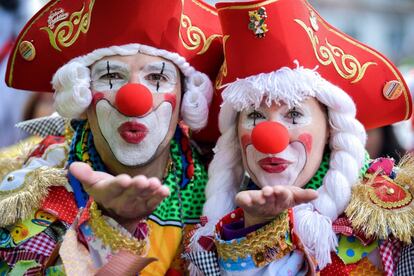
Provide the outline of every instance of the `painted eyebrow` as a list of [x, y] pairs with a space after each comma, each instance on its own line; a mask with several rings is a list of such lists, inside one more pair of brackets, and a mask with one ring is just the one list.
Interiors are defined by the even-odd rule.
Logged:
[[[144, 69], [151, 71], [160, 71], [160, 73], [162, 69], [165, 73], [166, 71], [171, 73], [175, 75], [177, 75], [177, 73], [175, 69], [175, 67], [172, 63], [163, 61], [165, 62], [156, 62], [148, 64], [144, 66]], [[163, 64], [164, 64], [164, 68], [163, 68]]]
[[119, 71], [126, 71], [128, 70], [128, 66], [127, 65], [123, 63], [118, 61], [102, 60], [98, 62], [92, 67], [92, 74], [95, 75], [99, 74], [103, 72], [107, 73], [107, 65], [109, 61], [109, 66], [110, 70]]

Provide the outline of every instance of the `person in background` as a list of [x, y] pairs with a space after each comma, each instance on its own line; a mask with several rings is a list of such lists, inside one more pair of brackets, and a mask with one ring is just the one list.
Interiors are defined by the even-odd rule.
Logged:
[[[26, 138], [21, 140], [17, 143], [6, 147], [0, 148], [0, 158], [13, 158], [19, 156], [21, 153], [21, 148], [30, 147], [40, 142], [43, 138], [42, 132], [35, 131], [30, 127], [36, 122], [46, 123], [41, 121], [48, 121], [56, 127], [54, 128], [64, 129], [64, 119], [56, 116], [50, 117], [55, 111], [54, 107], [53, 94], [51, 93], [32, 93], [24, 104], [24, 107], [22, 111], [22, 122], [17, 123], [13, 127], [31, 135]], [[62, 131], [56, 134], [63, 133]]]
[[[0, 148], [8, 146], [15, 143], [26, 136], [27, 134], [20, 130], [15, 128], [14, 125], [18, 122], [22, 120], [22, 114], [25, 101], [29, 98], [29, 93], [16, 93], [15, 89], [7, 87], [4, 81], [0, 81], [0, 92], [2, 96], [0, 102], [0, 134]], [[8, 56], [12, 48], [16, 36], [22, 26], [21, 21], [25, 21], [22, 17], [22, 10], [24, 10], [25, 3], [17, 0], [0, 0], [0, 76], [4, 77], [5, 76], [8, 59]]]
[[[400, 139], [396, 138], [400, 135], [396, 133], [394, 125], [386, 126], [374, 129], [367, 130], [367, 139], [366, 148], [371, 158], [375, 159], [381, 157], [390, 157], [394, 159], [397, 164], [400, 159], [405, 153], [406, 151], [400, 143]], [[402, 123], [407, 123], [406, 121]]]

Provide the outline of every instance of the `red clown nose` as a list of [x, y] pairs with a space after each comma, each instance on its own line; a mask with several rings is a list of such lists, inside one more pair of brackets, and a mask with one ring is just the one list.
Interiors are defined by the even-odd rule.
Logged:
[[153, 100], [152, 95], [148, 88], [143, 85], [134, 83], [128, 83], [119, 89], [116, 95], [115, 102], [116, 107], [118, 108], [120, 112], [127, 116], [135, 117], [144, 115], [150, 111], [153, 104]]
[[279, 123], [275, 122], [266, 121], [262, 122], [255, 126], [252, 132], [252, 143], [255, 148], [259, 151], [266, 154], [275, 154], [281, 152], [288, 146], [289, 142], [289, 135], [288, 131], [285, 126]]

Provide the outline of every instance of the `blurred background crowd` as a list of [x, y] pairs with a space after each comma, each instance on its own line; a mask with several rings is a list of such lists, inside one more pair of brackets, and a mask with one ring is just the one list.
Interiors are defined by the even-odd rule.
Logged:
[[[308, 0], [328, 22], [350, 35], [383, 53], [399, 66], [413, 92], [414, 88], [414, 0]], [[7, 87], [4, 82], [4, 77], [7, 64], [7, 60], [11, 45], [21, 29], [29, 18], [47, 2], [47, 0], [0, 0], [0, 73], [1, 77], [0, 84], [0, 148], [7, 147], [26, 137], [26, 134], [14, 127], [17, 122], [51, 114], [53, 110], [53, 96], [49, 93], [34, 93], [17, 91]], [[414, 137], [413, 120], [394, 125], [368, 131], [367, 149], [373, 158], [379, 156], [390, 156], [398, 159], [404, 152], [414, 150]], [[205, 0], [212, 5], [217, 1]], [[122, 1], [114, 2], [118, 6]]]

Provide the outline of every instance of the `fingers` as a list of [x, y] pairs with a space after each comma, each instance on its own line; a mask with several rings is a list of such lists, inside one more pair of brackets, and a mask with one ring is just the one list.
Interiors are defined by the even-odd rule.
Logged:
[[144, 198], [151, 196], [161, 187], [162, 187], [162, 184], [158, 178], [151, 178], [147, 179], [145, 176], [141, 175], [135, 177], [131, 179], [131, 184], [125, 194], [131, 197], [136, 197], [138, 196]]
[[294, 200], [296, 204], [295, 205], [309, 202], [317, 198], [318, 196], [318, 195], [317, 191], [309, 189], [304, 189], [297, 187], [291, 187], [294, 189], [292, 189]]
[[316, 199], [318, 195], [316, 191], [301, 188], [292, 186], [266, 186], [259, 190], [252, 190], [239, 192], [236, 196], [236, 204], [241, 207], [251, 207], [254, 205], [271, 205], [275, 207], [275, 209], [285, 209], [293, 207], [299, 204], [308, 202]]
[[135, 217], [139, 215], [150, 213], [162, 202], [162, 200], [169, 196], [170, 192], [168, 187], [163, 185], [158, 178], [148, 178], [142, 175], [131, 178], [128, 174], [123, 174], [115, 176], [102, 172], [94, 171], [88, 164], [80, 162], [74, 162], [69, 169], [73, 176], [77, 178], [82, 184], [87, 192], [100, 204], [106, 209], [113, 210], [118, 215], [128, 217]]
[[266, 199], [263, 195], [263, 194], [262, 190], [248, 190], [250, 191], [245, 191], [239, 192], [236, 196], [236, 203], [238, 206], [242, 206], [251, 207], [254, 205], [262, 205], [266, 203]]
[[113, 176], [104, 172], [94, 171], [93, 170], [89, 165], [83, 162], [75, 162], [70, 165], [69, 170], [72, 175], [76, 178], [85, 186], [90, 187], [103, 180], [111, 179], [114, 177]]
[[169, 187], [163, 185], [158, 178], [151, 178], [147, 179], [146, 177], [141, 175], [142, 176], [137, 176], [131, 179], [129, 185], [123, 189], [123, 193], [119, 197], [113, 200], [121, 202], [124, 204], [130, 205], [130, 208], [133, 209], [137, 206], [141, 205], [145, 206], [145, 210], [153, 210], [162, 200], [170, 195]]

